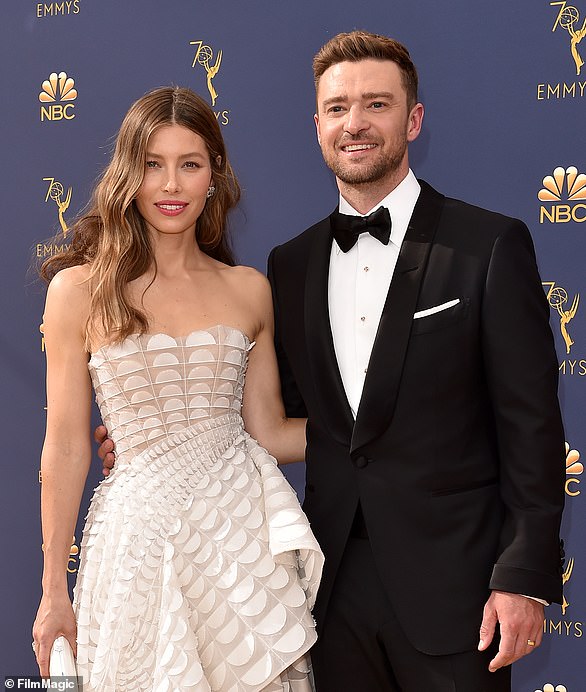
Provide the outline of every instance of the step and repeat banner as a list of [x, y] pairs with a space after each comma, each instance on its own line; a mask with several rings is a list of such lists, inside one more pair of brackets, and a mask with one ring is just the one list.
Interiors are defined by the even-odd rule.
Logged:
[[[45, 289], [36, 276], [35, 264], [68, 246], [71, 222], [87, 202], [94, 182], [108, 160], [118, 126], [130, 103], [153, 87], [169, 84], [189, 86], [209, 101], [221, 125], [233, 164], [243, 186], [243, 201], [231, 218], [232, 239], [240, 262], [264, 270], [269, 250], [329, 213], [338, 200], [334, 181], [322, 162], [313, 126], [314, 98], [311, 63], [315, 51], [335, 33], [360, 28], [393, 36], [407, 45], [420, 72], [421, 98], [426, 107], [423, 135], [411, 146], [411, 164], [417, 174], [446, 194], [523, 219], [532, 230], [559, 356], [560, 390], [567, 438], [564, 603], [546, 608], [543, 647], [514, 667], [515, 692], [580, 692], [586, 689], [584, 630], [586, 615], [586, 504], [583, 463], [586, 446], [586, 271], [586, 1], [494, 0], [490, 3], [369, 0], [358, 5], [347, 0], [177, 0], [165, 3], [154, 0], [66, 0], [62, 2], [9, 1], [2, 6], [2, 186], [4, 206], [0, 259], [2, 318], [0, 328], [2, 484], [0, 676], [35, 673], [30, 631], [40, 595], [41, 539], [39, 516], [39, 457], [44, 431], [44, 353], [40, 327]], [[79, 557], [80, 524], [72, 540], [69, 570], [73, 586]], [[287, 469], [292, 484], [303, 494], [303, 464]], [[95, 458], [81, 516], [102, 469]]]

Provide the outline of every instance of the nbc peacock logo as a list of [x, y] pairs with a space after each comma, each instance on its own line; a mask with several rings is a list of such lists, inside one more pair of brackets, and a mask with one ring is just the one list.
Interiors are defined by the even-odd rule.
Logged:
[[568, 168], [556, 167], [551, 175], [544, 176], [542, 186], [537, 195], [538, 199], [543, 203], [540, 208], [540, 221], [541, 225], [547, 221], [551, 223], [567, 223], [572, 221], [578, 223], [586, 221], [586, 174], [578, 172], [576, 166], [569, 166]]
[[580, 480], [579, 476], [583, 475], [584, 469], [582, 461], [580, 461], [580, 452], [575, 449], [571, 449], [569, 444], [566, 441], [565, 445], [566, 455], [566, 472], [565, 491], [568, 496], [575, 497], [579, 495], [581, 491], [579, 490]]
[[41, 121], [51, 121], [70, 120], [75, 117], [73, 100], [74, 102], [78, 95], [73, 78], [69, 76], [63, 71], [59, 73], [54, 72], [49, 75], [49, 78], [43, 81], [41, 86], [41, 90], [38, 98], [41, 103], [40, 116]]

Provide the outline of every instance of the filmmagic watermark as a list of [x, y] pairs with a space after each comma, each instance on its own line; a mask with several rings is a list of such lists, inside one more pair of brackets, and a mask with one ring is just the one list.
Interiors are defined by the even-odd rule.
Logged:
[[52, 690], [78, 692], [82, 692], [83, 686], [81, 677], [61, 677], [43, 678], [39, 676], [6, 676], [4, 684], [6, 690]]

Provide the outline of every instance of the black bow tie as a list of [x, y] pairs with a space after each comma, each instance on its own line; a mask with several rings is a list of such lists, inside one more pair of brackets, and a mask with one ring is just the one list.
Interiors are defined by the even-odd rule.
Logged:
[[368, 216], [357, 216], [341, 214], [337, 211], [333, 212], [330, 218], [333, 231], [334, 238], [343, 252], [347, 252], [353, 247], [361, 233], [368, 232], [386, 246], [389, 241], [391, 229], [391, 220], [389, 212], [386, 207], [382, 206]]

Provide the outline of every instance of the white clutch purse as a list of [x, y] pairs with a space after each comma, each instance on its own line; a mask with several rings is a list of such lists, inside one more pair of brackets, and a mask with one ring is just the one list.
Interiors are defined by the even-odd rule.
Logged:
[[77, 676], [75, 659], [70, 645], [67, 639], [63, 636], [59, 636], [55, 640], [51, 649], [49, 668], [50, 677], [73, 677]]

